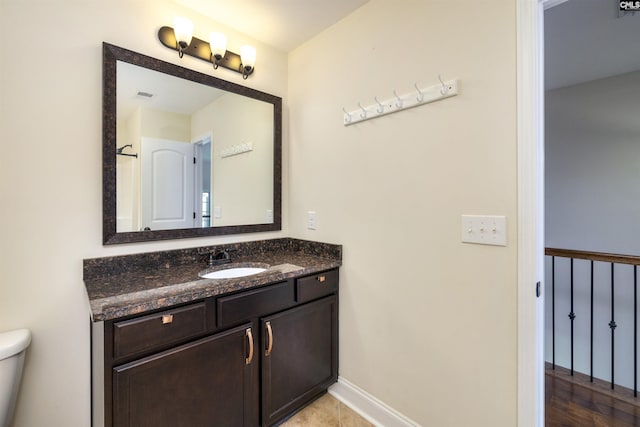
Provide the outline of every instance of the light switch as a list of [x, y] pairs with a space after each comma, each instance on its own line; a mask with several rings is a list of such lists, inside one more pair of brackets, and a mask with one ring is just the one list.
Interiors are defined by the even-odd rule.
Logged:
[[214, 208], [214, 218], [221, 218], [221, 207], [217, 206], [215, 207]]
[[506, 216], [489, 216], [467, 215], [462, 215], [461, 222], [461, 234], [462, 242], [489, 245], [506, 246]]
[[310, 230], [316, 230], [317, 225], [317, 221], [316, 212], [314, 211], [308, 211], [307, 214], [307, 228]]

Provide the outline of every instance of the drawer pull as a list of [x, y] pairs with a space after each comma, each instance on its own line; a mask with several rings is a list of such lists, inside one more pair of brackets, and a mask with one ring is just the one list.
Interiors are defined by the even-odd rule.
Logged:
[[317, 280], [322, 283], [326, 281], [326, 276], [322, 275], [317, 277]]
[[173, 322], [173, 314], [167, 314], [162, 316], [162, 324], [169, 324]]
[[272, 350], [273, 344], [273, 336], [271, 324], [270, 322], [266, 322], [266, 327], [268, 338], [267, 336], [268, 342], [268, 346], [265, 352], [265, 356], [270, 356]]
[[253, 339], [252, 335], [251, 328], [247, 328], [245, 332], [246, 332], [246, 336], [248, 340], [249, 344], [249, 354], [247, 358], [245, 360], [245, 364], [248, 365], [252, 362], [253, 356]]

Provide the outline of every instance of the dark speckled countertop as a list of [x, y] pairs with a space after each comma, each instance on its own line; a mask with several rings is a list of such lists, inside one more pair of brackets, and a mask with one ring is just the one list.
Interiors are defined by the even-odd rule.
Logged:
[[[284, 280], [290, 278], [304, 276], [341, 266], [342, 246], [337, 245], [285, 238], [177, 250], [84, 260], [84, 280], [90, 303], [93, 321], [104, 321], [188, 302]], [[202, 279], [198, 274], [203, 271], [240, 267], [259, 266], [255, 264], [266, 264], [267, 270], [254, 275], [229, 279]], [[231, 250], [232, 263], [211, 268], [207, 267], [208, 253], [222, 250]]]

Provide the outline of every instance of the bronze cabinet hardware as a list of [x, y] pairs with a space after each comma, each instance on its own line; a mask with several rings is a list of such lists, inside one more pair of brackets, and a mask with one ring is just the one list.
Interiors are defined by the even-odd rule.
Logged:
[[245, 364], [249, 365], [252, 361], [253, 357], [253, 340], [251, 328], [247, 328], [245, 332], [249, 343], [249, 354], [247, 358], [245, 360]]
[[271, 322], [266, 322], [266, 325], [265, 323], [267, 334], [268, 344], [267, 348], [265, 352], [265, 356], [270, 356], [272, 350], [273, 344], [273, 335], [272, 331]]

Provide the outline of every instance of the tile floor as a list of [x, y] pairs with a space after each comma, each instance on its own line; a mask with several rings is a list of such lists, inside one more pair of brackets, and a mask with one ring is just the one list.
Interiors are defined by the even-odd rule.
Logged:
[[350, 408], [327, 393], [310, 404], [291, 418], [279, 426], [281, 427], [373, 427], [373, 424], [368, 422]]

